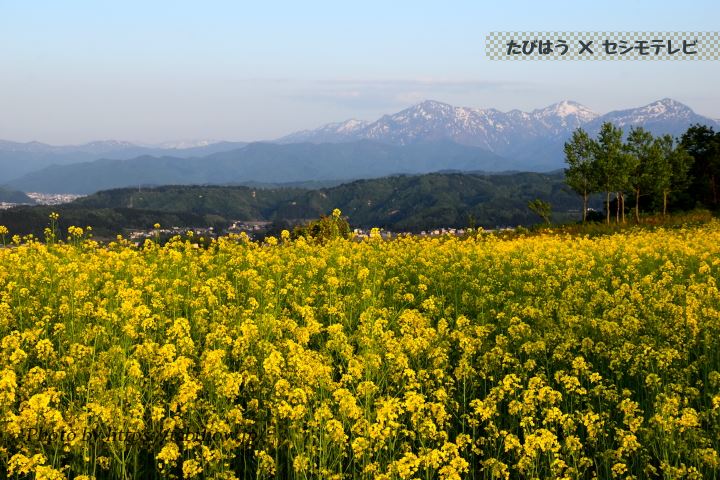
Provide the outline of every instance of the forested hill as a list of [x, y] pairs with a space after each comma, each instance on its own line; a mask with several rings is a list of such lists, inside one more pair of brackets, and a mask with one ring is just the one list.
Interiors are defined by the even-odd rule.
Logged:
[[33, 200], [24, 193], [20, 191], [12, 190], [0, 187], [0, 202], [16, 203], [33, 204], [35, 200]]
[[577, 217], [578, 197], [565, 185], [563, 174], [516, 173], [503, 175], [459, 174], [433, 174], [418, 176], [398, 176], [375, 180], [362, 180], [328, 189], [307, 192], [297, 204], [287, 203], [276, 211], [276, 218], [298, 218], [307, 213], [311, 217], [321, 212], [328, 212], [335, 207], [339, 208], [349, 217], [351, 224], [365, 227], [378, 226], [392, 230], [413, 231], [439, 227], [464, 227], [471, 223], [488, 228], [534, 224], [540, 220], [526, 207], [529, 201], [538, 198], [551, 202], [557, 214], [556, 219], [560, 221]]
[[48, 223], [48, 214], [55, 210], [61, 215], [61, 227], [72, 225], [92, 225], [98, 234], [111, 235], [129, 229], [149, 228], [155, 221], [164, 225], [224, 227], [232, 221], [296, 221], [314, 218], [340, 207], [353, 226], [366, 227], [377, 226], [396, 231], [417, 231], [440, 227], [463, 227], [472, 224], [488, 228], [534, 224], [540, 220], [526, 207], [529, 201], [538, 198], [551, 202], [558, 221], [579, 218], [579, 198], [564, 183], [562, 174], [517, 173], [501, 175], [437, 173], [417, 176], [397, 176], [358, 181], [329, 188], [310, 190], [295, 188], [268, 188], [205, 186], [168, 186], [149, 189], [118, 189], [99, 192], [66, 205], [52, 207], [21, 207], [0, 212], [0, 224], [6, 225], [15, 233], [40, 233]]

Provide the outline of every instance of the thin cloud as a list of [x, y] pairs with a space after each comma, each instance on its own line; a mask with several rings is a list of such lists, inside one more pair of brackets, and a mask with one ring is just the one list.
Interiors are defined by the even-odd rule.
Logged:
[[532, 82], [522, 81], [502, 81], [471, 79], [462, 79], [458, 80], [430, 78], [414, 78], [412, 79], [333, 79], [323, 80], [317, 83], [331, 85], [339, 85], [370, 88], [402, 88], [414, 87], [437, 88], [454, 88], [491, 89], [526, 86], [534, 85]]
[[305, 85], [303, 88], [287, 94], [288, 98], [305, 102], [319, 102], [359, 110], [375, 111], [381, 109], [401, 108], [429, 98], [454, 98], [476, 92], [531, 90], [537, 87], [534, 83], [522, 81], [455, 80], [422, 78], [415, 79], [337, 79], [323, 80]]

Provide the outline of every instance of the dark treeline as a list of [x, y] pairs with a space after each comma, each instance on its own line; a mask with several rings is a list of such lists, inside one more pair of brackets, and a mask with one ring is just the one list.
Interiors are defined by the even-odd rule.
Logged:
[[639, 223], [641, 209], [667, 214], [669, 205], [678, 210], [706, 207], [714, 210], [718, 209], [718, 182], [720, 178], [720, 132], [715, 133], [711, 127], [700, 125], [691, 126], [678, 140], [669, 135], [655, 136], [641, 127], [632, 128], [624, 140], [622, 129], [610, 123], [604, 123], [596, 139], [592, 138], [582, 129], [576, 130], [569, 142], [565, 143], [566, 183], [583, 197], [583, 221], [588, 220], [588, 200], [592, 194], [601, 193], [604, 197], [606, 222], [610, 224], [612, 215], [618, 223], [625, 222], [625, 213], [628, 208], [634, 212], [635, 221]]

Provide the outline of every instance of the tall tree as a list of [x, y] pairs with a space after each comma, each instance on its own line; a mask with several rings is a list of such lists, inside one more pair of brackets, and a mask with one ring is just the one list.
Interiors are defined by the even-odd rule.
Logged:
[[658, 161], [654, 166], [654, 172], [656, 188], [662, 197], [663, 215], [667, 214], [668, 197], [670, 193], [687, 188], [690, 179], [689, 174], [693, 164], [693, 158], [685, 149], [681, 143], [676, 143], [671, 135], [665, 135], [654, 140], [656, 147], [659, 151]]
[[682, 146], [694, 160], [690, 174], [692, 178], [691, 193], [694, 199], [712, 208], [717, 208], [720, 204], [720, 132], [716, 132], [710, 127], [698, 124], [690, 127], [683, 135], [681, 141]]
[[589, 196], [597, 190], [598, 186], [595, 161], [596, 160], [597, 144], [583, 129], [579, 128], [573, 132], [572, 138], [564, 145], [565, 155], [565, 160], [569, 167], [565, 169], [565, 181], [575, 192], [582, 196], [583, 200], [583, 223], [587, 218]]
[[611, 192], [618, 192], [623, 184], [623, 178], [619, 175], [626, 153], [623, 151], [622, 130], [608, 121], [602, 124], [598, 137], [595, 166], [600, 187], [606, 194], [606, 223], [610, 225], [610, 198]]
[[632, 128], [625, 144], [625, 148], [628, 155], [628, 165], [630, 169], [630, 174], [628, 177], [628, 183], [634, 194], [635, 199], [634, 214], [636, 223], [640, 223], [640, 198], [643, 193], [646, 194], [654, 188], [655, 184], [655, 169], [661, 152], [652, 134], [641, 127], [636, 128]]
[[615, 172], [617, 205], [616, 214], [616, 222], [625, 223], [625, 192], [632, 189], [632, 174], [636, 167], [636, 161], [635, 157], [627, 152], [624, 143], [616, 159]]

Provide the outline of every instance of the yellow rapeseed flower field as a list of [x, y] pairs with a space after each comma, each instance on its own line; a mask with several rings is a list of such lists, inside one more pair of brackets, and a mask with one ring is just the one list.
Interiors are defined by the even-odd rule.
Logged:
[[466, 238], [401, 238], [385, 242], [376, 233], [364, 241], [334, 240], [322, 243], [285, 236], [262, 245], [239, 236], [221, 238], [202, 249], [178, 238], [162, 246], [149, 241], [139, 248], [122, 239], [103, 246], [88, 238], [87, 229], [71, 229], [69, 242], [14, 241], [0, 252], [0, 477], [59, 479], [237, 478], [366, 479], [717, 478], [720, 472], [720, 222], [700, 226], [673, 229], [637, 230], [592, 238], [550, 233], [506, 240], [482, 233]]

